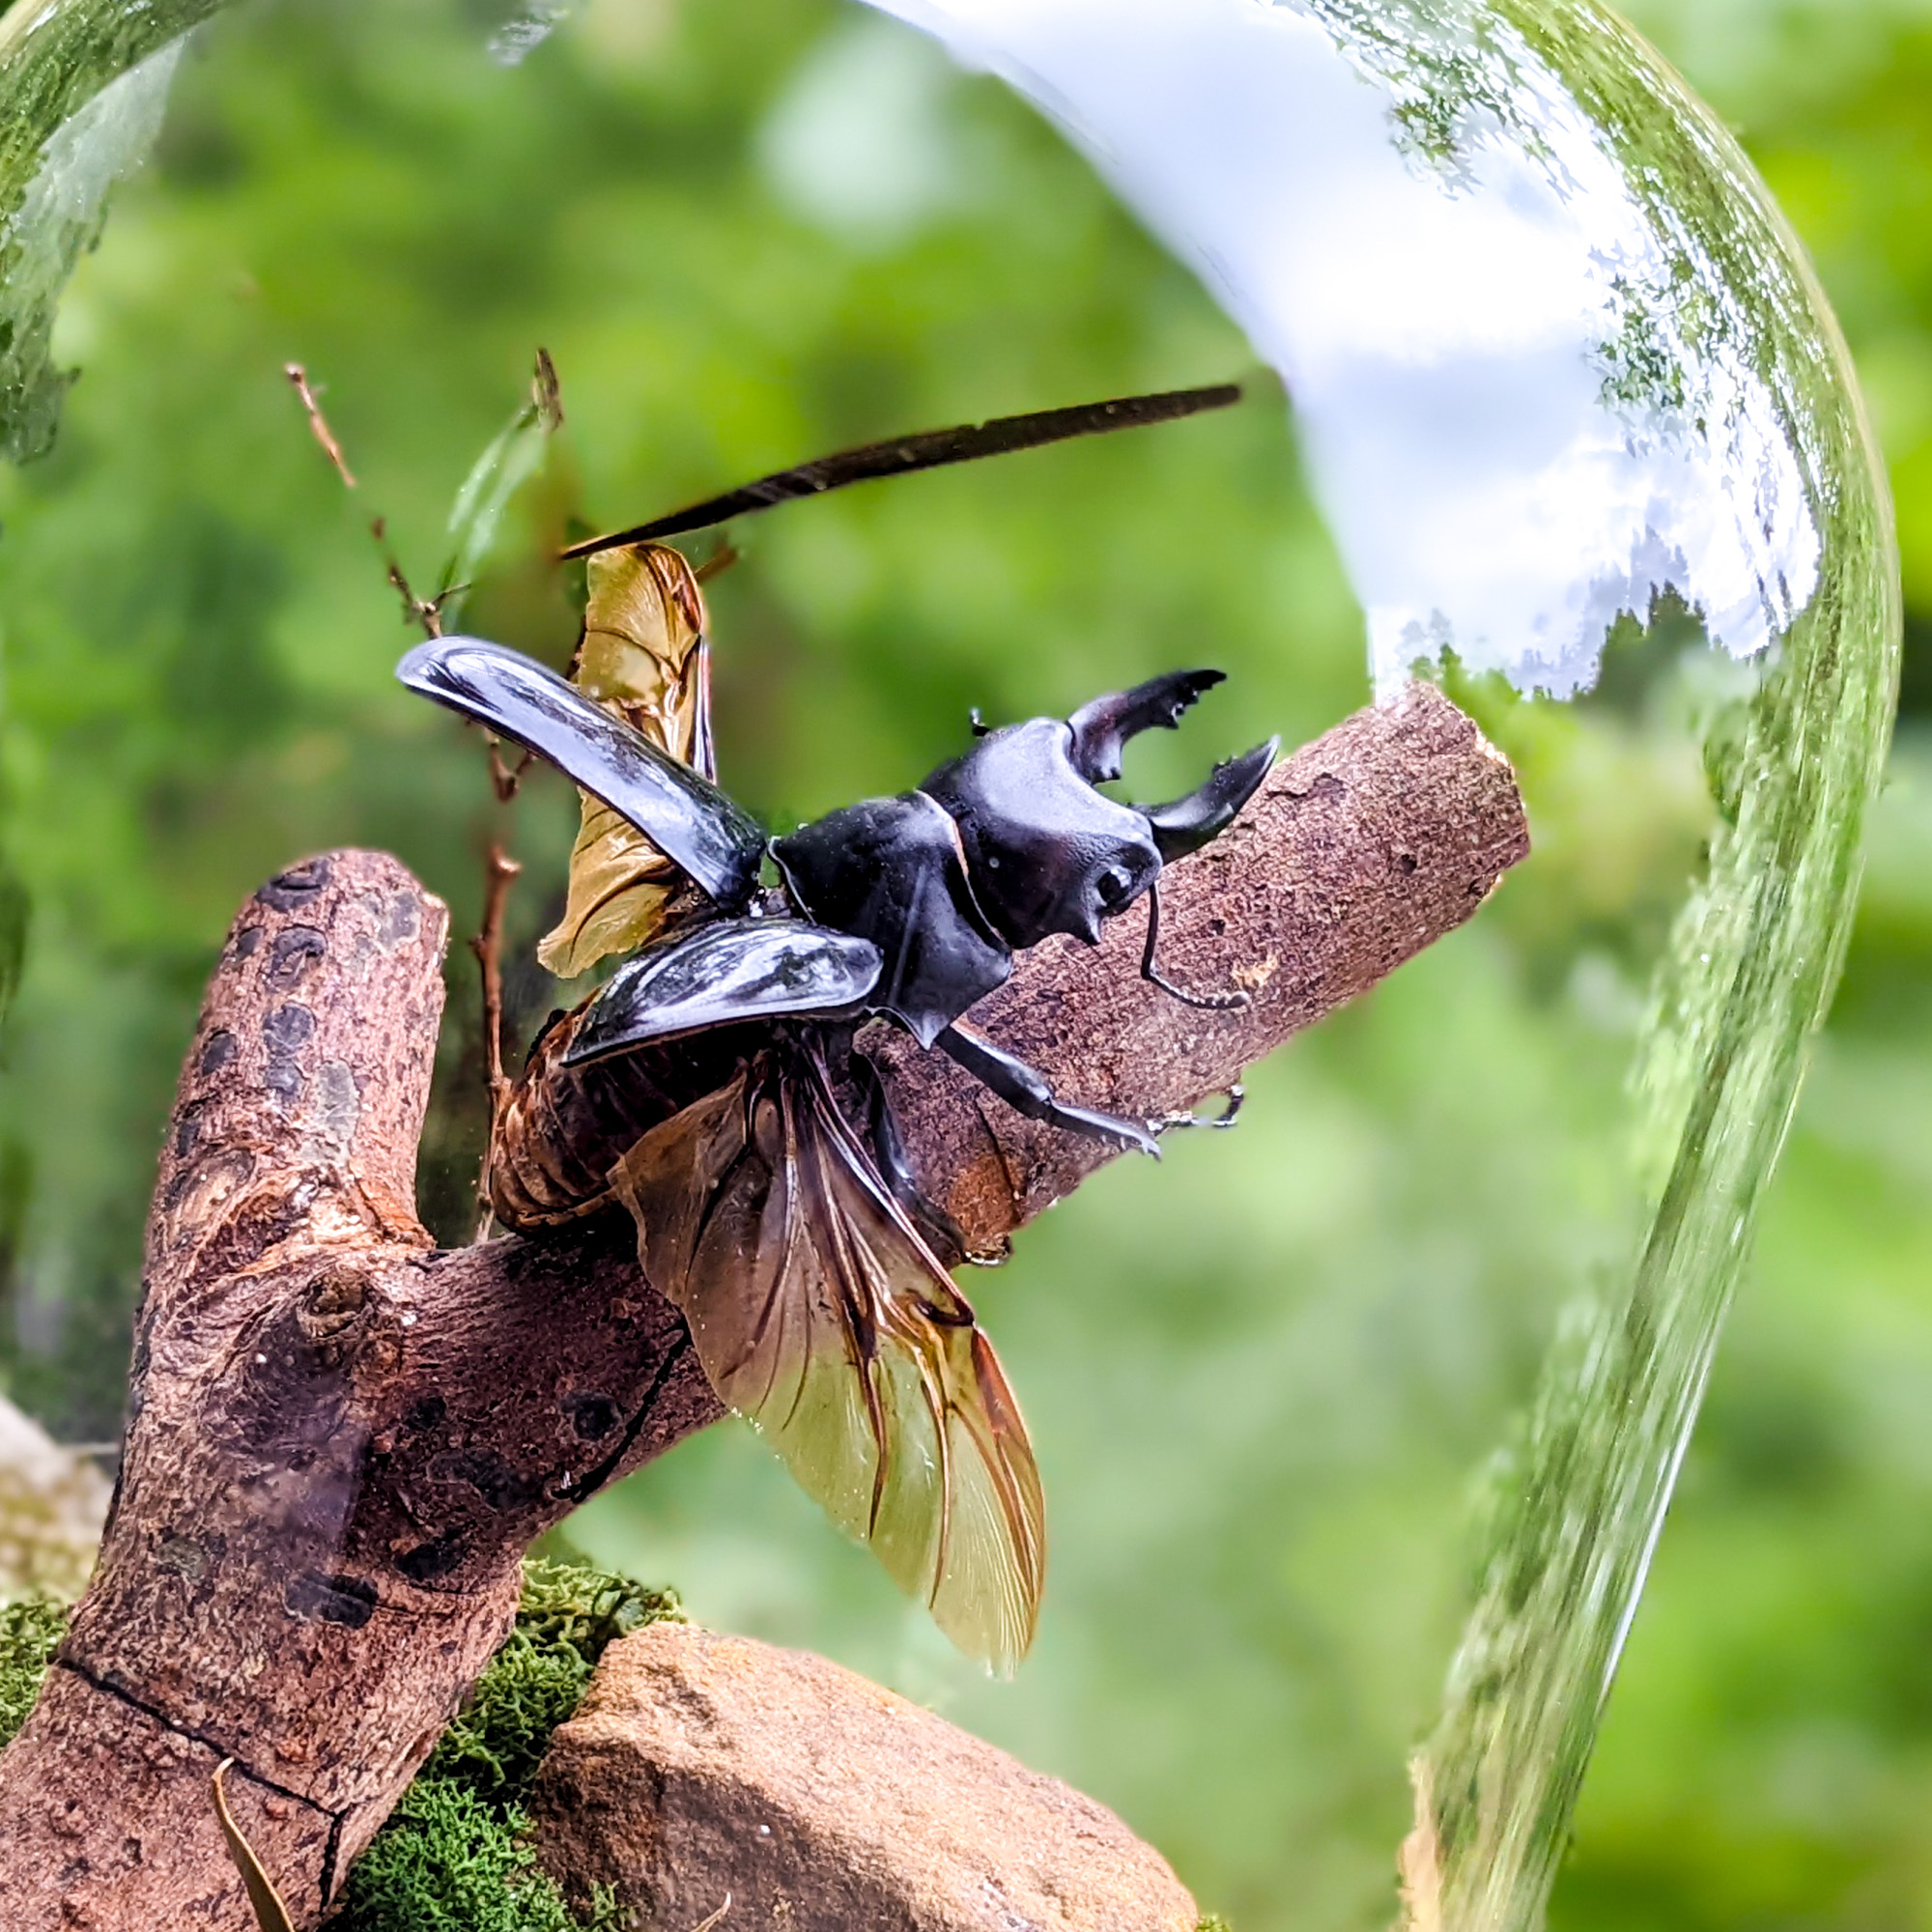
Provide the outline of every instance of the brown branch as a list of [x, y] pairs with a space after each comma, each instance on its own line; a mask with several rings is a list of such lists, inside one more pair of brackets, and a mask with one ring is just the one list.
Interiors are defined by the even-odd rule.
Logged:
[[[445, 914], [391, 858], [349, 851], [305, 863], [262, 889], [238, 917], [211, 985], [163, 1151], [148, 1236], [124, 1467], [98, 1571], [28, 1725], [0, 1761], [0, 1922], [25, 1931], [189, 1923], [244, 1932], [252, 1921], [209, 1793], [224, 1757], [233, 1816], [301, 1925], [313, 1922], [509, 1626], [523, 1550], [583, 1498], [721, 1414], [677, 1316], [638, 1275], [629, 1227], [610, 1213], [453, 1253], [436, 1253], [413, 1212], [412, 1175], [440, 1009]], [[1157, 1114], [1190, 1101], [1464, 919], [1526, 847], [1520, 802], [1507, 770], [1441, 696], [1417, 688], [1397, 706], [1358, 715], [1286, 765], [1246, 825], [1176, 871], [1168, 906], [1171, 970], [1195, 985], [1245, 975], [1257, 997], [1239, 1015], [1194, 1014], [1134, 978], [1138, 930], [1099, 950], [1038, 948], [977, 1017], [1088, 1101]], [[1092, 1149], [1033, 1130], [928, 1057], [892, 1050], [893, 1078], [922, 1172], [979, 1239], [997, 1236], [1071, 1187], [1095, 1160]]]

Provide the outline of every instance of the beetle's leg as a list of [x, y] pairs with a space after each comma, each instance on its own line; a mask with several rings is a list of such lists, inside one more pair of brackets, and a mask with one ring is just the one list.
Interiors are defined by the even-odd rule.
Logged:
[[1166, 1116], [1152, 1123], [1156, 1135], [1173, 1129], [1200, 1127], [1214, 1130], [1227, 1129], [1236, 1125], [1246, 1098], [1245, 1087], [1237, 1081], [1222, 1092], [1226, 1103], [1222, 1112], [1213, 1116], [1203, 1116], [1188, 1108]]
[[1206, 994], [1189, 992], [1168, 980], [1157, 969], [1155, 957], [1160, 926], [1160, 903], [1157, 878], [1148, 887], [1147, 897], [1149, 911], [1146, 941], [1141, 968], [1143, 978], [1188, 1007], [1203, 1010], [1229, 1011], [1242, 1009], [1250, 1004], [1250, 995], [1244, 991]]
[[1122, 1150], [1142, 1151], [1158, 1158], [1158, 1144], [1144, 1123], [1061, 1102], [1045, 1076], [1025, 1062], [1004, 1051], [977, 1031], [956, 1022], [938, 1035], [935, 1044], [1021, 1114], [1062, 1129], [1094, 1139]]
[[847, 1063], [854, 1082], [867, 1102], [871, 1150], [882, 1179], [926, 1241], [949, 1266], [959, 1260], [978, 1265], [997, 1265], [1009, 1258], [1006, 1252], [973, 1251], [953, 1216], [923, 1194], [913, 1172], [885, 1084], [874, 1062], [862, 1052], [852, 1051]]

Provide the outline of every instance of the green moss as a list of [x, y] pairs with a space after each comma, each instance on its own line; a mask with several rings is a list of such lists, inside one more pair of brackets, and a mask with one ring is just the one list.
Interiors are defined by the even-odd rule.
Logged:
[[584, 1566], [534, 1560], [526, 1563], [524, 1593], [515, 1627], [400, 1804], [352, 1871], [328, 1932], [617, 1932], [623, 1916], [608, 1894], [596, 1899], [589, 1921], [578, 1919], [532, 1858], [522, 1803], [552, 1733], [575, 1712], [599, 1656], [615, 1636], [678, 1613], [674, 1597]]
[[521, 1800], [554, 1731], [574, 1713], [599, 1657], [613, 1638], [678, 1612], [674, 1597], [586, 1567], [532, 1560], [526, 1564], [524, 1593], [515, 1628], [475, 1687], [469, 1704], [445, 1732], [420, 1776], [457, 1780], [484, 1800], [505, 1806]]
[[[330, 1932], [582, 1932], [582, 1923], [571, 1913], [554, 1884], [537, 1868], [526, 1839], [526, 1820], [519, 1807], [492, 1805], [456, 1778], [424, 1774], [414, 1782], [353, 1872], [343, 1907], [329, 1922]], [[593, 1918], [594, 1932], [619, 1922], [608, 1905]]]
[[20, 1729], [38, 1698], [43, 1679], [68, 1625], [66, 1606], [38, 1597], [0, 1606], [0, 1747], [11, 1742]]

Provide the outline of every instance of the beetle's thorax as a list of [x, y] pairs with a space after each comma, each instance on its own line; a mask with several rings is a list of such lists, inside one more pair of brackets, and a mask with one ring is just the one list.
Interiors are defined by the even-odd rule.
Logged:
[[920, 788], [944, 809], [959, 828], [973, 893], [1007, 943], [1021, 949], [1060, 932], [1096, 943], [1102, 922], [1136, 899], [1160, 871], [1161, 858], [1145, 815], [1104, 795], [1083, 777], [1072, 760], [1072, 733], [1066, 722], [1041, 718], [988, 732], [967, 753], [931, 773]]
[[879, 948], [885, 965], [871, 1005], [902, 1022], [924, 1045], [1009, 975], [1012, 952], [975, 896], [958, 828], [945, 810], [920, 790], [845, 807], [771, 842], [770, 850], [791, 898], [802, 914], [821, 924], [869, 940]]

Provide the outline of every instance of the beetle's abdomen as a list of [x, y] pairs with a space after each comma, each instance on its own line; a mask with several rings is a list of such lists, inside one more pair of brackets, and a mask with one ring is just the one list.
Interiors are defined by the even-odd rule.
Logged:
[[581, 1007], [555, 1023], [538, 1042], [506, 1102], [495, 1133], [488, 1180], [489, 1208], [505, 1226], [525, 1233], [576, 1219], [611, 1204], [610, 1171], [649, 1130], [729, 1081], [747, 1052], [755, 1048], [761, 1029], [726, 1028], [635, 1051], [577, 1070], [564, 1067], [563, 1059], [584, 1008]]

